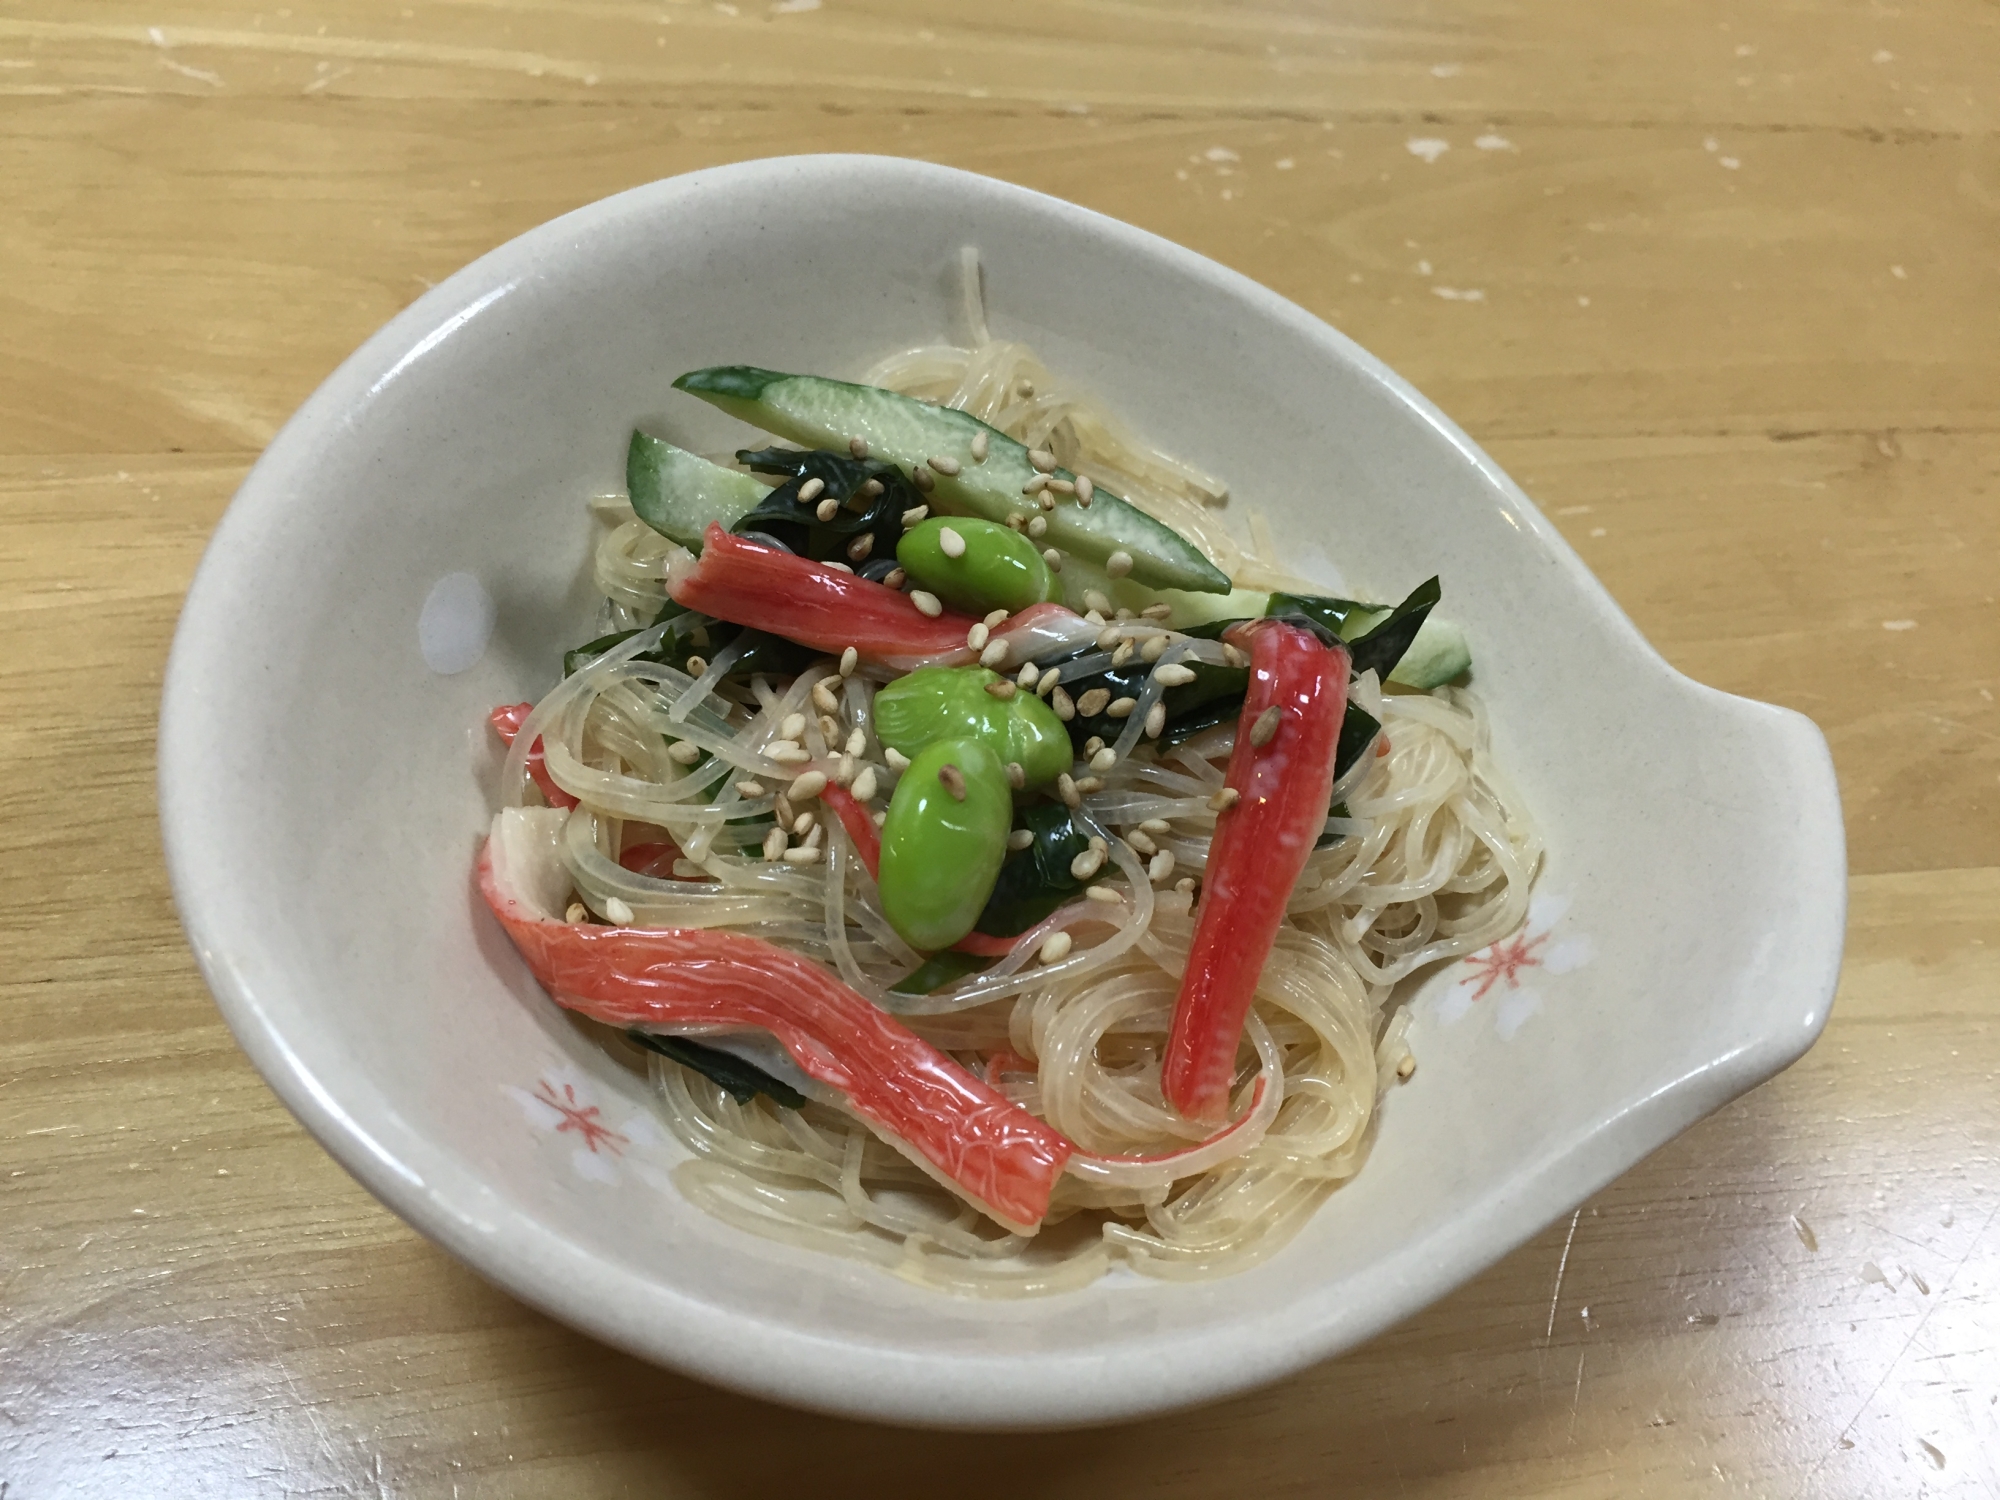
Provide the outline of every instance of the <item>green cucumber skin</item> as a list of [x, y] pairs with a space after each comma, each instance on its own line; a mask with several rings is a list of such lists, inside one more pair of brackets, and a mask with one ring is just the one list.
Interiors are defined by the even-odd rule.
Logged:
[[1462, 675], [1471, 666], [1472, 656], [1463, 628], [1454, 622], [1437, 619], [1434, 615], [1425, 619], [1410, 647], [1390, 675], [1390, 682], [1428, 691]]
[[[1147, 585], [1206, 593], [1229, 593], [1231, 581], [1186, 539], [1122, 499], [1100, 488], [1088, 508], [1069, 502], [1042, 513], [1020, 487], [1035, 473], [1024, 445], [967, 414], [875, 388], [813, 376], [789, 376], [749, 367], [727, 366], [689, 372], [673, 384], [752, 425], [808, 447], [842, 449], [855, 436], [866, 440], [872, 453], [910, 470], [939, 452], [959, 457], [964, 467], [958, 476], [936, 475], [933, 494], [939, 505], [1003, 523], [1010, 514], [1047, 516], [1047, 544], [1100, 565], [1115, 551], [1125, 550], [1134, 561], [1130, 577]], [[966, 454], [974, 434], [987, 433], [988, 459], [975, 465]]]
[[706, 526], [712, 521], [729, 528], [759, 504], [769, 489], [751, 476], [730, 470], [635, 429], [629, 444], [627, 470], [628, 494], [636, 514], [655, 531], [699, 553]]

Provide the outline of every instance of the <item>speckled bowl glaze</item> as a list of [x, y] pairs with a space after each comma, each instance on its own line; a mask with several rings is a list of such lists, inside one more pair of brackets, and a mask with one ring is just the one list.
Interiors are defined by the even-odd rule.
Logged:
[[[654, 183], [557, 219], [481, 258], [395, 318], [316, 391], [253, 469], [212, 541], [179, 623], [162, 709], [159, 790], [172, 879], [191, 943], [230, 1026], [273, 1088], [349, 1171], [422, 1232], [537, 1307], [624, 1349], [723, 1385], [812, 1408], [898, 1422], [991, 1427], [1096, 1423], [1220, 1397], [1341, 1352], [1461, 1283], [1681, 1130], [1798, 1058], [1823, 1027], [1839, 961], [1846, 882], [1838, 798], [1825, 741], [1804, 717], [1699, 687], [1665, 665], [1517, 487], [1444, 416], [1383, 365], [1298, 307], [1198, 255], [1079, 208], [984, 178], [911, 161], [822, 155], [752, 162]], [[637, 422], [701, 448], [732, 442], [744, 430], [668, 384], [683, 369], [731, 361], [852, 376], [880, 354], [947, 334], [950, 267], [963, 244], [979, 247], [996, 331], [1023, 338], [1265, 513], [1300, 566], [1329, 584], [1393, 597], [1435, 571], [1471, 637], [1501, 756], [1546, 830], [1549, 853], [1527, 933], [1428, 977], [1412, 998], [1417, 1076], [1388, 1097], [1370, 1161], [1289, 1246], [1252, 1272], [1197, 1285], [1113, 1277], [1085, 1291], [1022, 1304], [950, 1300], [872, 1269], [747, 1237], [682, 1202], [669, 1178], [681, 1151], [654, 1121], [641, 1083], [594, 1048], [540, 992], [476, 897], [469, 872], [495, 798], [488, 708], [543, 693], [591, 616], [584, 497], [621, 488], [626, 437]]]

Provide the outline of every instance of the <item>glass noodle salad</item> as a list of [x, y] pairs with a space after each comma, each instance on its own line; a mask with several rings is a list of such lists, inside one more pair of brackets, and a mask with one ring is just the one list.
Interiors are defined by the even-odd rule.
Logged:
[[1398, 982], [1521, 927], [1542, 850], [1538, 832], [1492, 762], [1464, 633], [1437, 615], [1437, 578], [1361, 601], [1328, 596], [1289, 572], [1257, 516], [1246, 549], [1219, 524], [1223, 485], [1147, 446], [1018, 344], [990, 338], [967, 256], [968, 347], [930, 347], [884, 361], [860, 384], [734, 365], [684, 373], [674, 384], [771, 435], [766, 445], [708, 458], [634, 432], [626, 498], [595, 501], [601, 632], [563, 657], [564, 678], [543, 698], [492, 714], [507, 750], [500, 811], [478, 859], [483, 894], [546, 990], [649, 1066], [665, 1119], [691, 1155], [674, 1178], [684, 1195], [727, 1223], [799, 1246], [865, 1259], [929, 1286], [987, 1297], [1071, 1290], [1120, 1265], [1149, 1276], [1192, 1279], [1247, 1268], [1280, 1247], [1364, 1160], [1382, 1092], [1413, 1070]]

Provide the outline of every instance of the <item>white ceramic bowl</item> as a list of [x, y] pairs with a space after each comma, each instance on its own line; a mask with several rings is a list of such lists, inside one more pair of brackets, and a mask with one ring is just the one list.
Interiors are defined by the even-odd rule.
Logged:
[[[1096, 214], [977, 176], [904, 160], [825, 156], [752, 162], [659, 182], [567, 215], [484, 256], [394, 319], [320, 387], [261, 458], [215, 535], [183, 612], [166, 686], [159, 757], [163, 828], [178, 904], [203, 970], [236, 1036], [271, 1084], [329, 1151], [414, 1226], [535, 1306], [636, 1354], [738, 1389], [828, 1411], [905, 1422], [991, 1427], [1090, 1423], [1222, 1396], [1344, 1350], [1462, 1282], [1684, 1128], [1799, 1057], [1823, 1026], [1840, 956], [1846, 872], [1836, 787], [1823, 737], [1802, 716], [1698, 687], [1664, 664], [1517, 487], [1437, 410], [1380, 363], [1296, 306], [1199, 256]], [[1468, 625], [1499, 748], [1547, 833], [1549, 852], [1528, 937], [1431, 977], [1415, 1002], [1415, 1079], [1391, 1092], [1370, 1161], [1288, 1248], [1247, 1274], [1191, 1286], [1122, 1279], [1028, 1304], [949, 1300], [860, 1265], [783, 1248], [726, 1227], [679, 1200], [666, 1177], [680, 1151], [653, 1122], [641, 1086], [582, 1037], [539, 991], [473, 893], [470, 861], [495, 799], [488, 708], [543, 693], [590, 618], [585, 496], [618, 489], [634, 422], [709, 447], [744, 431], [668, 383], [681, 370], [728, 361], [851, 375], [882, 353], [945, 335], [950, 266], [966, 243], [981, 251], [995, 329], [1024, 338], [1266, 513], [1309, 572], [1387, 597], [1438, 571], [1450, 614]]]

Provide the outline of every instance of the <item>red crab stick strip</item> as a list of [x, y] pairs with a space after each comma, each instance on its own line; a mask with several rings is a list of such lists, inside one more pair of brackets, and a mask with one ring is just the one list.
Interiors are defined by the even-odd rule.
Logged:
[[1310, 631], [1272, 619], [1235, 627], [1226, 638], [1251, 653], [1251, 676], [1225, 783], [1238, 799], [1219, 814], [1205, 875], [1194, 937], [1171, 1028], [1161, 1081], [1167, 1101], [1191, 1119], [1221, 1119], [1227, 1111], [1238, 1047], [1261, 973], [1295, 885], [1326, 821], [1349, 676], [1349, 656], [1343, 648], [1325, 646]]
[[[578, 805], [578, 800], [559, 787], [546, 768], [542, 742], [538, 737], [526, 756], [527, 771], [551, 807], [569, 809]], [[535, 706], [531, 702], [496, 707], [489, 716], [489, 721], [505, 745], [511, 746], [521, 726]]]
[[511, 809], [501, 812], [478, 860], [481, 891], [538, 980], [560, 1004], [611, 1025], [644, 1027], [691, 1035], [756, 1030], [772, 1033], [807, 1076], [842, 1093], [856, 1113], [930, 1167], [997, 1220], [1020, 1233], [1033, 1232], [1047, 1212], [1050, 1193], [1074, 1149], [1065, 1137], [954, 1062], [811, 961], [755, 937], [727, 931], [595, 927], [554, 921], [544, 905], [553, 882], [534, 868], [552, 861], [557, 830], [543, 810]]
[[[711, 522], [698, 559], [680, 551], [669, 564], [668, 591], [677, 603], [716, 618], [764, 630], [836, 656], [852, 645], [862, 661], [903, 673], [922, 665], [970, 662], [976, 655], [966, 643], [974, 619], [946, 610], [935, 616], [924, 614], [907, 593], [798, 555], [739, 538]], [[992, 633], [1009, 638], [1018, 661], [1096, 635], [1079, 617], [1058, 605], [1044, 603], [1019, 612]]]

